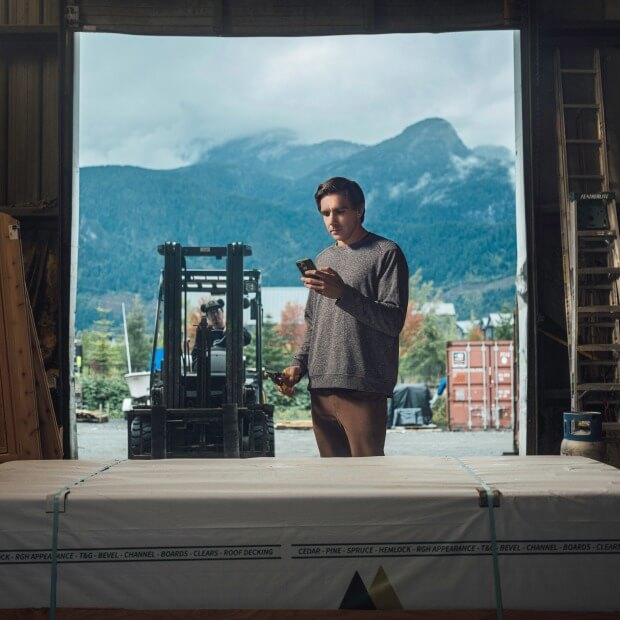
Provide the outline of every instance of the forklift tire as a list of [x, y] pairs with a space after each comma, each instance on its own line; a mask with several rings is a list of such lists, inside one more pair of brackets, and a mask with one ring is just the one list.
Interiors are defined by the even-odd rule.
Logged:
[[147, 417], [141, 416], [136, 416], [133, 420], [131, 426], [131, 450], [132, 456], [149, 455], [151, 454], [151, 421]]
[[[253, 437], [255, 450], [261, 452], [265, 451], [265, 456], [270, 457], [275, 457], [275, 437], [274, 422], [272, 417], [267, 417], [267, 438], [264, 437], [264, 426], [260, 424], [253, 426]], [[265, 443], [265, 438], [266, 440], [266, 446]]]

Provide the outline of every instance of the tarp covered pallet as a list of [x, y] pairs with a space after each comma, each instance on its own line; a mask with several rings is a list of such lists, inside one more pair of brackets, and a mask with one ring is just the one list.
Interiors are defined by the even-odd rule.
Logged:
[[[438, 619], [540, 619], [605, 618], [620, 610], [620, 592], [617, 581], [620, 552], [620, 471], [591, 459], [559, 457], [383, 457], [352, 459], [287, 459], [118, 461], [109, 463], [72, 461], [15, 461], [0, 466], [0, 619], [40, 618], [52, 608], [60, 619], [208, 618], [212, 620], [359, 617], [360, 610], [377, 610], [376, 618]], [[198, 610], [215, 610], [200, 616]]]

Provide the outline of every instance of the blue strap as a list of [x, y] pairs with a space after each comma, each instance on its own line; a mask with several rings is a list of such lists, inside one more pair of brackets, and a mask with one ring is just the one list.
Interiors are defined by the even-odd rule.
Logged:
[[115, 461], [104, 466], [84, 477], [60, 489], [53, 495], [52, 504], [53, 513], [52, 530], [51, 564], [50, 579], [50, 595], [49, 620], [56, 620], [57, 600], [57, 567], [58, 545], [59, 518], [60, 512], [60, 501], [62, 497], [70, 492], [72, 488], [84, 482], [124, 461], [116, 458]]
[[58, 538], [59, 512], [59, 507], [60, 503], [58, 493], [54, 495], [53, 502], [53, 521], [51, 559], [51, 571], [50, 608], [50, 612], [49, 616], [50, 620], [56, 620], [56, 600], [57, 590], [56, 586], [57, 582], [57, 560]]
[[503, 620], [503, 608], [499, 562], [499, 558], [494, 515], [494, 498], [492, 489], [489, 486], [478, 474], [478, 473], [457, 457], [452, 457], [479, 483], [486, 493], [490, 532], [493, 563], [493, 568], [496, 606], [496, 616], [497, 620]]

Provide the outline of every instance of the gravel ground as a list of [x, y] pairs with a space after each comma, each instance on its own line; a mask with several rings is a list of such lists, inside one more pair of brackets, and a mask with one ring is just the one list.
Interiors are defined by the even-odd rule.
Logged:
[[[386, 442], [386, 455], [393, 456], [403, 455], [438, 456], [442, 455], [455, 456], [495, 456], [512, 452], [513, 438], [512, 432], [500, 431], [474, 432], [457, 432], [422, 430], [388, 430]], [[80, 459], [101, 460], [127, 457], [127, 429], [125, 420], [114, 420], [107, 423], [78, 423], [78, 454]], [[305, 457], [319, 457], [312, 430], [276, 430], [276, 453], [278, 457], [286, 458]]]

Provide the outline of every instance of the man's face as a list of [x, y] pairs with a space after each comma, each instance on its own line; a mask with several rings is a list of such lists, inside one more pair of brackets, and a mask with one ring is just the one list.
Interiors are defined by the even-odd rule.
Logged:
[[207, 314], [207, 319], [208, 325], [218, 329], [224, 329], [224, 316], [223, 311], [219, 306], [217, 309], [209, 311]]
[[348, 199], [340, 194], [330, 194], [322, 198], [320, 202], [320, 211], [325, 225], [329, 233], [338, 243], [339, 246], [357, 241], [363, 231], [361, 223], [361, 212], [354, 208], [350, 203]]

